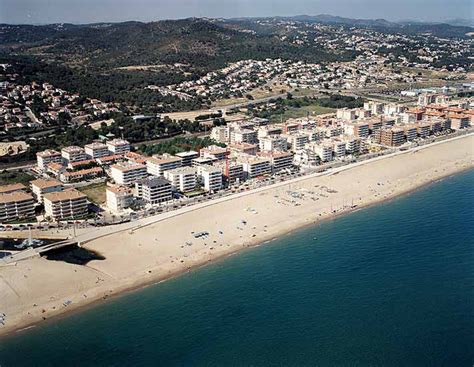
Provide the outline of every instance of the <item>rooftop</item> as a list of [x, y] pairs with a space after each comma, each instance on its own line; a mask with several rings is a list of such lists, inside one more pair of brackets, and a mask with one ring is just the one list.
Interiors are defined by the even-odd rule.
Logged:
[[140, 180], [136, 183], [142, 184], [142, 185], [151, 187], [156, 186], [170, 185], [170, 182], [167, 180], [161, 177], [152, 176]]
[[157, 156], [153, 156], [155, 157], [148, 158], [147, 161], [153, 164], [158, 164], [156, 165], [170, 163], [180, 161], [182, 160], [182, 158], [173, 156], [163, 156], [161, 157]]
[[2, 186], [0, 186], [0, 194], [2, 194], [16, 191], [20, 191], [26, 189], [26, 186], [20, 183], [13, 183], [15, 184], [10, 184]]
[[15, 191], [13, 192], [0, 194], [0, 204], [2, 204], [14, 202], [18, 202], [30, 200], [33, 200], [33, 198], [30, 194], [23, 191]]
[[72, 189], [68, 189], [61, 191], [44, 194], [44, 200], [55, 202], [67, 200], [74, 200], [79, 199], [86, 198], [86, 195], [75, 189], [71, 188]]
[[140, 169], [146, 169], [146, 166], [142, 164], [134, 163], [130, 163], [125, 165], [123, 164], [115, 164], [111, 166], [112, 169], [116, 169], [122, 172], [125, 172]]
[[50, 187], [61, 186], [62, 186], [62, 183], [56, 180], [52, 179], [37, 179], [30, 182], [32, 186], [35, 186], [41, 189], [45, 189]]
[[48, 157], [56, 155], [58, 156], [62, 155], [58, 151], [50, 149], [46, 149], [48, 150], [45, 150], [36, 154], [39, 157], [43, 157], [41, 158]]
[[97, 149], [105, 149], [108, 147], [104, 144], [99, 142], [93, 142], [95, 143], [91, 143], [84, 146], [84, 148]]
[[129, 145], [129, 142], [125, 140], [121, 139], [114, 139], [107, 142], [107, 145], [117, 146], [124, 145]]
[[78, 152], [82, 152], [85, 150], [81, 147], [77, 146], [68, 146], [68, 147], [61, 148], [63, 152], [72, 153]]

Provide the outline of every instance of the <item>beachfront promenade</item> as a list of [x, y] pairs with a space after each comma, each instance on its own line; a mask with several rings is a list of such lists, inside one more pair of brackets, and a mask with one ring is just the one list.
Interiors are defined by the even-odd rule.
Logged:
[[404, 150], [397, 150], [390, 153], [374, 157], [332, 168], [319, 172], [310, 173], [284, 181], [271, 184], [261, 187], [237, 193], [229, 193], [228, 195], [177, 209], [167, 212], [148, 217], [142, 218], [129, 222], [113, 225], [101, 227], [91, 227], [76, 236], [72, 236], [66, 240], [37, 248], [31, 249], [27, 249], [11, 255], [0, 260], [0, 266], [10, 265], [22, 260], [41, 255], [41, 253], [66, 246], [76, 243], [80, 246], [103, 237], [122, 232], [127, 232], [132, 233], [136, 230], [180, 215], [224, 202], [237, 199], [246, 196], [276, 188], [288, 186], [317, 177], [333, 175], [360, 166], [377, 161], [390, 158], [399, 155], [408, 154], [437, 145], [463, 138], [474, 134], [471, 130], [469, 133], [434, 142]]

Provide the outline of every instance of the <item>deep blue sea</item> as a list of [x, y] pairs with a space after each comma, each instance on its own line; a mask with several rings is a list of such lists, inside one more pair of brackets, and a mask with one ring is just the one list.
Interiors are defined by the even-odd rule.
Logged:
[[474, 354], [474, 169], [430, 185], [403, 197], [293, 233], [267, 245], [247, 250], [239, 254], [171, 280], [115, 298], [84, 311], [0, 340], [0, 367], [34, 366], [309, 366], [473, 366]]

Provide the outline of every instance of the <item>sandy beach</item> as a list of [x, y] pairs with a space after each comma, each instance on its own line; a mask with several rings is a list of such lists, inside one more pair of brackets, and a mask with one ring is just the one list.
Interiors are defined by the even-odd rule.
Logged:
[[[5, 314], [5, 326], [0, 325], [0, 334], [5, 334], [80, 308], [90, 304], [127, 291], [163, 280], [246, 248], [263, 243], [301, 227], [319, 222], [347, 212], [390, 199], [442, 178], [473, 167], [474, 136], [470, 135], [394, 156], [370, 161], [317, 176], [303, 177], [290, 183], [262, 189], [198, 206], [192, 210], [168, 214], [154, 224], [152, 220], [140, 229], [118, 231], [120, 227], [98, 229], [102, 237], [83, 243], [84, 247], [101, 253], [106, 259], [92, 261], [83, 266], [37, 257], [0, 267], [0, 314]], [[194, 235], [203, 232], [208, 233], [198, 238]], [[85, 239], [89, 234], [83, 233]]]

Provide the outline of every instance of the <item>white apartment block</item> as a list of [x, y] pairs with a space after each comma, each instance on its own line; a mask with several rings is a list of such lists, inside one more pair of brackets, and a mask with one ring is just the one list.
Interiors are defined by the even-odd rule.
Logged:
[[106, 145], [102, 143], [95, 142], [95, 143], [88, 144], [84, 146], [85, 152], [87, 156], [94, 159], [104, 157], [110, 155], [110, 151], [108, 149], [107, 145]]
[[283, 133], [283, 129], [280, 127], [272, 125], [268, 126], [260, 127], [259, 128], [257, 131], [257, 135], [258, 139], [269, 136], [275, 135], [279, 135]]
[[60, 152], [53, 150], [49, 150], [49, 149], [44, 151], [36, 153], [37, 159], [37, 165], [40, 170], [46, 170], [47, 165], [50, 163], [57, 163], [61, 164], [62, 162], [62, 157]]
[[182, 158], [169, 155], [166, 155], [160, 156], [155, 156], [151, 158], [147, 159], [146, 164], [147, 172], [152, 175], [159, 177], [163, 177], [165, 171], [170, 170], [181, 167], [183, 162]]
[[164, 175], [167, 180], [171, 182], [173, 189], [184, 192], [194, 191], [196, 187], [197, 181], [196, 169], [189, 167], [180, 167], [182, 168], [177, 168], [170, 170], [165, 171]]
[[87, 214], [87, 196], [75, 189], [66, 189], [66, 190], [44, 194], [44, 200], [45, 216], [57, 221], [62, 219], [77, 218], [81, 217]]
[[228, 143], [230, 142], [231, 128], [228, 126], [218, 126], [212, 128], [210, 136], [213, 140], [219, 143]]
[[133, 201], [133, 196], [132, 191], [130, 188], [123, 186], [108, 186], [106, 189], [106, 204], [109, 209], [114, 212], [119, 213], [130, 206]]
[[70, 146], [63, 148], [61, 151], [61, 155], [64, 161], [68, 164], [72, 162], [83, 161], [88, 159], [87, 154], [86, 156], [85, 151], [82, 147], [76, 146]]
[[112, 165], [110, 170], [110, 174], [115, 183], [119, 185], [127, 185], [125, 186], [133, 185], [136, 181], [141, 179], [147, 177], [147, 167], [142, 164], [135, 164], [132, 163], [128, 164], [118, 164]]
[[340, 119], [347, 121], [352, 121], [356, 119], [356, 113], [355, 109], [352, 109], [344, 108], [342, 109], [338, 109], [336, 112], [336, 116], [339, 120]]
[[346, 153], [348, 154], [352, 154], [359, 153], [361, 149], [361, 139], [353, 137], [347, 137], [344, 139], [346, 146]]
[[286, 151], [288, 147], [288, 143], [286, 138], [285, 137], [277, 136], [266, 136], [268, 137], [263, 137], [259, 139], [259, 147], [261, 151], [275, 151], [273, 150], [282, 151]]
[[318, 164], [320, 160], [318, 156], [312, 150], [308, 149], [302, 149], [295, 153], [294, 157], [293, 158], [293, 163], [298, 166], [310, 167], [314, 166]]
[[143, 199], [146, 203], [151, 204], [157, 204], [163, 202], [168, 201], [172, 199], [172, 188], [171, 183], [167, 180], [161, 177], [152, 177], [154, 176], [137, 181], [135, 184], [135, 190], [138, 197]]
[[237, 162], [234, 160], [230, 160], [226, 161], [217, 162], [214, 166], [219, 167], [224, 178], [230, 183], [238, 182], [242, 181], [244, 177], [242, 164]]
[[200, 177], [203, 184], [205, 190], [210, 192], [214, 192], [222, 189], [222, 173], [221, 168], [212, 166], [199, 166], [198, 169], [198, 174]]
[[364, 109], [371, 112], [372, 115], [376, 115], [383, 114], [384, 112], [384, 108], [385, 104], [383, 103], [373, 101], [369, 101], [364, 103]]
[[115, 140], [107, 141], [107, 147], [109, 151], [113, 154], [120, 155], [125, 154], [130, 151], [130, 145], [128, 141], [121, 139], [113, 139]]
[[269, 159], [270, 161], [272, 172], [277, 172], [283, 169], [289, 168], [293, 166], [293, 154], [288, 152], [276, 151], [270, 152], [261, 152], [257, 155], [260, 157]]
[[63, 191], [64, 187], [62, 183], [56, 180], [52, 179], [37, 179], [30, 182], [32, 192], [34, 196], [39, 203], [42, 203], [44, 194], [52, 192]]
[[205, 158], [212, 158], [218, 160], [225, 160], [229, 153], [229, 149], [221, 147], [216, 145], [212, 145], [205, 148], [200, 149], [200, 157]]
[[258, 141], [258, 136], [257, 131], [252, 130], [248, 129], [239, 129], [241, 130], [236, 130], [232, 132], [231, 133], [231, 142], [234, 143], [241, 143], [256, 144]]
[[307, 144], [310, 140], [309, 139], [309, 134], [305, 134], [301, 133], [300, 134], [288, 135], [286, 135], [287, 141], [290, 144], [292, 153], [293, 152], [295, 152], [304, 148], [306, 143]]
[[333, 145], [333, 149], [334, 155], [336, 158], [341, 158], [345, 156], [346, 154], [346, 142], [342, 140], [338, 139], [334, 139], [330, 141]]
[[242, 164], [243, 169], [245, 178], [250, 179], [267, 174], [271, 174], [272, 169], [270, 159], [251, 156], [245, 157], [238, 157], [238, 162]]
[[182, 166], [191, 166], [192, 164], [192, 160], [199, 157], [200, 155], [198, 152], [194, 151], [188, 151], [186, 152], [181, 152], [176, 154], [175, 156], [182, 159]]
[[328, 138], [335, 137], [343, 134], [344, 133], [344, 129], [343, 126], [338, 126], [333, 125], [333, 126], [324, 127], [320, 128], [319, 129], [321, 133], [320, 135], [323, 139], [325, 137]]
[[23, 191], [15, 191], [12, 192], [0, 194], [0, 223], [7, 222], [19, 219], [32, 218], [35, 216], [34, 203], [33, 197], [29, 194]]
[[323, 162], [331, 161], [333, 158], [333, 144], [330, 142], [323, 142], [317, 143], [313, 142], [311, 143], [306, 145], [306, 147], [314, 152], [320, 159]]
[[326, 130], [324, 130], [321, 128], [316, 128], [308, 131], [309, 137], [309, 141], [318, 141], [325, 138], [326, 136]]
[[369, 124], [364, 122], [351, 122], [353, 123], [348, 123], [344, 125], [344, 132], [349, 135], [362, 138], [367, 138], [369, 135]]

